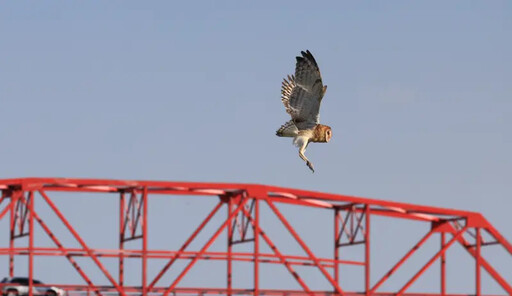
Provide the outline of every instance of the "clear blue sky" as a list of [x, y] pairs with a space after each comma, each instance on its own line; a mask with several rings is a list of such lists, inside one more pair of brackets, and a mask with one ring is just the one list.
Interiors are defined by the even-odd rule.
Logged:
[[[0, 16], [0, 178], [39, 176], [243, 182], [270, 184], [477, 211], [481, 212], [511, 241], [512, 235], [510, 215], [512, 190], [512, 82], [512, 3], [505, 1], [387, 1], [360, 2], [264, 1], [253, 2], [227, 1], [196, 2], [140, 1], [37, 2], [12, 1], [2, 3]], [[328, 88], [321, 110], [321, 122], [332, 126], [334, 135], [330, 144], [310, 144], [307, 155], [315, 163], [316, 173], [312, 174], [300, 159], [290, 140], [276, 137], [275, 130], [289, 119], [280, 101], [280, 85], [282, 77], [293, 72], [296, 54], [308, 48], [316, 57]], [[393, 260], [372, 262], [380, 267], [373, 277], [378, 277], [395, 261], [391, 244], [386, 251]], [[454, 291], [466, 290], [467, 280], [453, 271]], [[66, 275], [55, 278], [47, 275], [41, 280], [72, 282], [76, 275]], [[75, 203], [62, 204], [64, 211], [77, 211]], [[388, 233], [383, 229], [376, 237], [386, 238]], [[489, 292], [502, 292], [490, 283]], [[512, 263], [503, 266], [510, 276]], [[504, 253], [493, 258], [499, 263]]]

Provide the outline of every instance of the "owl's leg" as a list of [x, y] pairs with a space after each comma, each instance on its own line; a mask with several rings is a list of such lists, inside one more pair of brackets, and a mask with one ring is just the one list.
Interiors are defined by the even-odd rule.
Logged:
[[307, 158], [304, 153], [306, 149], [308, 143], [307, 141], [303, 143], [299, 149], [299, 155], [305, 162], [306, 160], [306, 165], [310, 168], [313, 173], [314, 173], [314, 170], [313, 165]]

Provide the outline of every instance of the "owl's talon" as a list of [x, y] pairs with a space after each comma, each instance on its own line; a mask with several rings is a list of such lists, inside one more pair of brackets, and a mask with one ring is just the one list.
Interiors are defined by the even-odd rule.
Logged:
[[306, 163], [309, 168], [310, 168], [313, 173], [315, 172], [313, 166], [313, 164], [309, 161], [306, 162]]

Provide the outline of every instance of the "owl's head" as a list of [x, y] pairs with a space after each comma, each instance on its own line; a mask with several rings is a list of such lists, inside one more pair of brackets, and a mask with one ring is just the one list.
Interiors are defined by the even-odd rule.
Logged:
[[331, 127], [325, 125], [319, 124], [315, 127], [314, 133], [313, 142], [322, 142], [326, 143], [330, 141], [332, 137], [332, 131]]

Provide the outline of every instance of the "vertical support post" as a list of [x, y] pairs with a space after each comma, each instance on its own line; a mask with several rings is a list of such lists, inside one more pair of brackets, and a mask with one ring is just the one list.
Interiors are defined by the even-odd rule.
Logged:
[[339, 258], [339, 245], [338, 247], [339, 241], [339, 236], [340, 232], [338, 220], [339, 220], [339, 209], [335, 207], [334, 216], [334, 258], [335, 262], [334, 263], [334, 278], [335, 282], [339, 285], [339, 266], [338, 262]]
[[476, 279], [475, 280], [476, 290], [475, 292], [476, 296], [480, 296], [481, 294], [481, 272], [480, 274], [481, 268], [480, 269], [481, 263], [481, 240], [480, 227], [476, 227], [476, 254], [475, 258], [476, 264], [475, 269], [476, 267], [475, 274]]
[[79, 243], [90, 258], [95, 262], [97, 266], [107, 278], [121, 296], [126, 296], [125, 291], [118, 284], [113, 278], [109, 272], [99, 260], [95, 253], [91, 250], [76, 231], [70, 224], [53, 202], [52, 202], [48, 196], [43, 190], [39, 190], [40, 194], [53, 211], [74, 237]]
[[370, 285], [370, 208], [369, 204], [365, 204], [365, 224], [366, 228], [365, 235], [365, 286], [366, 296], [370, 296], [371, 292]]
[[231, 296], [232, 282], [232, 238], [233, 230], [232, 232], [233, 225], [232, 220], [228, 218], [231, 216], [232, 206], [232, 198], [228, 196], [228, 204], [227, 202], [228, 210], [227, 215], [228, 219], [227, 232], [227, 296]]
[[320, 262], [318, 258], [311, 251], [294, 229], [280, 212], [270, 199], [270, 198], [266, 197], [265, 199], [267, 203], [271, 209], [290, 233], [300, 245], [307, 254], [309, 258], [313, 261], [315, 265], [321, 272], [333, 287], [335, 287], [337, 293], [343, 296], [344, 294], [343, 290], [339, 286], [334, 280], [331, 275]]
[[11, 199], [10, 208], [10, 232], [9, 253], [9, 275], [11, 278], [14, 277], [14, 242], [15, 226], [16, 228], [15, 221], [15, 215], [16, 215], [15, 211], [15, 207], [17, 200], [18, 195], [18, 191], [12, 191], [11, 196], [10, 201]]
[[253, 234], [254, 238], [254, 296], [260, 295], [259, 294], [259, 233], [260, 229], [259, 222], [259, 199], [254, 199], [255, 204], [254, 213], [254, 230]]
[[124, 285], [124, 253], [123, 255], [124, 249], [124, 239], [125, 235], [124, 231], [125, 207], [125, 196], [124, 192], [121, 192], [120, 195], [119, 219], [119, 247], [120, 251], [119, 258], [119, 271], [118, 278], [119, 284], [122, 288]]
[[149, 289], [152, 289], [166, 272], [174, 263], [177, 259], [178, 260], [181, 253], [184, 252], [189, 245], [204, 228], [212, 218], [222, 206], [224, 202], [221, 200], [194, 231], [181, 247], [178, 252], [177, 255], [172, 258], [157, 275], [149, 285]]
[[142, 236], [143, 243], [142, 258], [142, 295], [147, 296], [147, 246], [148, 248], [147, 239], [147, 233], [148, 223], [147, 219], [148, 207], [148, 189], [146, 185], [143, 190], [142, 201], [143, 205]]
[[29, 291], [28, 295], [33, 296], [33, 269], [34, 263], [33, 265], [34, 255], [34, 196], [33, 191], [30, 191], [29, 194]]
[[446, 243], [444, 247], [431, 258], [413, 277], [394, 295], [398, 296], [402, 296], [407, 289], [434, 263], [442, 254], [443, 253], [445, 253], [448, 248], [456, 241], [461, 238], [463, 234], [467, 231], [468, 227], [469, 226], [464, 226], [463, 228], [454, 233], [452, 239]]
[[[442, 296], [446, 295], [446, 257], [445, 253], [442, 253], [440, 262], [440, 266], [441, 270], [440, 273], [440, 291]], [[445, 232], [441, 232], [440, 234], [441, 240], [441, 244], [440, 249], [443, 249], [446, 243], [446, 236]]]
[[175, 279], [171, 285], [163, 292], [162, 296], [166, 296], [172, 291], [173, 291], [182, 279], [193, 266], [203, 255], [218, 237], [224, 230], [227, 226], [229, 221], [230, 221], [236, 217], [244, 207], [247, 201], [247, 198], [242, 198], [239, 204], [236, 208], [227, 219], [217, 230], [204, 245], [199, 252], [196, 253], [196, 255]]

